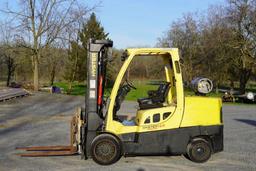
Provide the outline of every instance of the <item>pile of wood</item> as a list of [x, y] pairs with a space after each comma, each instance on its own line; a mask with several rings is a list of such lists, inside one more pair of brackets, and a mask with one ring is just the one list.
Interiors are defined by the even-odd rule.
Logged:
[[8, 100], [19, 97], [23, 97], [29, 95], [30, 93], [24, 89], [20, 88], [3, 88], [5, 89], [0, 89], [0, 102]]

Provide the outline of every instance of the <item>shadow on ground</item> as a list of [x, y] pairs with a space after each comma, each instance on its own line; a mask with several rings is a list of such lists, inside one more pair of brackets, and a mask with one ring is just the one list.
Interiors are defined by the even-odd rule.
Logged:
[[240, 122], [245, 123], [249, 125], [254, 126], [256, 127], [256, 120], [244, 119], [233, 119]]

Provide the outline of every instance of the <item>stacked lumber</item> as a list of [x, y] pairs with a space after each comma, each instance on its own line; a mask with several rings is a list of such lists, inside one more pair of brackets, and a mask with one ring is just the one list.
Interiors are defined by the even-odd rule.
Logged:
[[23, 97], [29, 95], [30, 93], [24, 89], [20, 88], [3, 88], [5, 89], [0, 89], [0, 102], [3, 101], [9, 100], [15, 98], [19, 97]]

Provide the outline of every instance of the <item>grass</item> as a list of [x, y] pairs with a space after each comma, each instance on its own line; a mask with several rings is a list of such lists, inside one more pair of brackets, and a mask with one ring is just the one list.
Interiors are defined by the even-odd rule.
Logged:
[[[155, 90], [159, 87], [156, 85], [149, 85], [147, 81], [142, 81], [136, 80], [138, 81], [134, 81], [133, 83], [137, 89], [136, 90], [132, 89], [128, 94], [125, 99], [126, 100], [132, 101], [136, 101], [138, 98], [147, 97], [147, 92], [150, 90]], [[72, 84], [73, 88], [70, 95], [77, 95], [84, 96], [86, 92], [86, 85], [83, 83], [75, 82]], [[62, 82], [58, 82], [53, 84], [55, 85], [55, 86], [63, 88], [65, 93], [67, 93], [68, 89], [68, 83]], [[188, 89], [185, 89], [185, 95], [188, 96], [193, 96], [194, 94], [194, 92]], [[105, 96], [109, 96], [111, 92], [112, 88], [107, 88], [105, 92]], [[209, 96], [215, 97], [219, 97], [220, 95], [221, 94], [212, 93], [211, 92]]]
[[[153, 90], [157, 88], [156, 86], [150, 85], [145, 84], [145, 82], [137, 81], [136, 80], [134, 84], [137, 89], [138, 90], [133, 90], [133, 88], [127, 96], [126, 95], [126, 100], [136, 100], [141, 97], [146, 97], [147, 95], [147, 91], [149, 90]], [[74, 82], [72, 85], [73, 88], [70, 94], [71, 95], [77, 95], [84, 96], [86, 92], [86, 86], [84, 83]], [[68, 83], [64, 82], [56, 82], [58, 83], [54, 83], [54, 87], [55, 86], [62, 88], [63, 88], [65, 94], [68, 90]], [[109, 96], [111, 92], [112, 88], [107, 88], [105, 92], [105, 96]]]
[[132, 89], [128, 94], [125, 99], [125, 100], [136, 101], [138, 98], [147, 97], [147, 92], [150, 90], [156, 90], [157, 88], [157, 86], [145, 84], [145, 83], [143, 84], [139, 82], [138, 82], [134, 83], [134, 84], [137, 89], [135, 90]]
[[[72, 85], [73, 88], [70, 95], [79, 95], [84, 96], [85, 94], [86, 89], [86, 85], [84, 83], [74, 82]], [[56, 82], [58, 83], [54, 83], [54, 87], [55, 86], [63, 88], [65, 93], [67, 93], [68, 89], [68, 83], [62, 82]]]
[[[133, 83], [137, 89], [135, 90], [132, 89], [128, 94], [125, 99], [126, 100], [132, 101], [136, 101], [138, 98], [147, 97], [147, 92], [150, 90], [155, 90], [159, 87], [156, 85], [152, 85], [146, 84], [150, 81], [140, 80], [135, 80], [137, 81], [133, 81]], [[74, 82], [72, 86], [73, 86], [73, 88], [71, 92], [71, 95], [75, 95], [84, 96], [86, 92], [86, 86], [84, 83]], [[60, 87], [64, 89], [64, 92], [67, 92], [68, 88], [68, 84], [64, 82], [58, 82], [53, 85]], [[187, 88], [184, 89], [185, 95], [186, 96], [194, 96], [195, 94], [193, 91]], [[217, 93], [214, 91], [207, 95], [207, 97], [220, 97], [224, 94], [220, 93]], [[109, 96], [111, 92], [112, 88], [107, 88], [105, 91], [105, 96]], [[251, 89], [255, 90], [255, 87], [251, 88]], [[235, 103], [227, 103], [231, 105]], [[238, 104], [240, 103], [236, 103], [234, 104]]]
[[[146, 97], [148, 96], [147, 93], [150, 90], [156, 90], [158, 87], [158, 85], [152, 85], [146, 84], [149, 82], [147, 81], [133, 81], [134, 84], [137, 89], [138, 90], [131, 90], [131, 91], [127, 96], [125, 99], [126, 100], [135, 101], [139, 98]], [[186, 96], [193, 96], [196, 94], [193, 91], [187, 88], [184, 89], [185, 95]], [[207, 95], [207, 97], [220, 97], [223, 95], [219, 93], [215, 93], [214, 91]]]
[[[86, 87], [87, 87], [84, 83], [78, 82], [74, 82], [72, 85], [72, 90], [70, 94], [71, 95], [81, 96], [85, 96], [86, 92]], [[62, 88], [63, 88], [65, 94], [66, 93], [68, 92], [68, 83], [64, 82], [56, 82], [58, 83], [54, 83], [54, 87], [55, 86]], [[106, 92], [105, 90], [105, 95], [108, 95], [106, 96], [110, 95], [111, 89], [112, 88], [107, 88]]]
[[[191, 90], [188, 88], [184, 88], [185, 96], [195, 96], [195, 92]], [[220, 93], [216, 93], [214, 90], [205, 96], [210, 97], [220, 97], [223, 95]]]

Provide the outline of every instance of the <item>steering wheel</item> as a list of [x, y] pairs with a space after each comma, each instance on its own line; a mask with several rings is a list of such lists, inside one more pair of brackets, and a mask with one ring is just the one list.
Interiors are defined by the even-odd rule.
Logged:
[[129, 82], [126, 78], [126, 82], [129, 87], [135, 90], [138, 89], [131, 83], [133, 82]]

